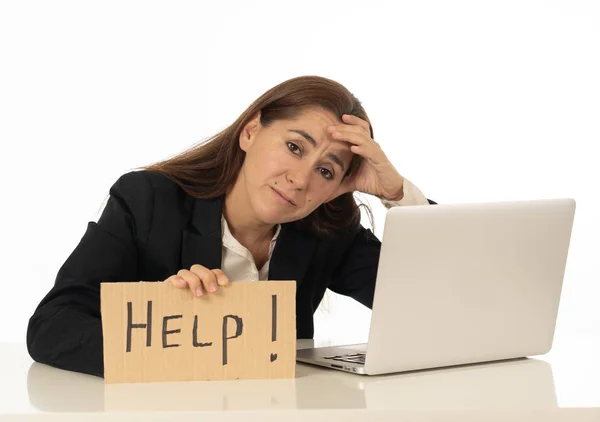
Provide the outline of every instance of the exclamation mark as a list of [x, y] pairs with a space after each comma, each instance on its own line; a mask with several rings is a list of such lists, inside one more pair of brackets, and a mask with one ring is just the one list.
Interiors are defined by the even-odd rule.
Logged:
[[[277, 326], [277, 295], [272, 295], [272, 342], [276, 342]], [[275, 353], [271, 353], [270, 358], [271, 363], [277, 359], [277, 354]]]

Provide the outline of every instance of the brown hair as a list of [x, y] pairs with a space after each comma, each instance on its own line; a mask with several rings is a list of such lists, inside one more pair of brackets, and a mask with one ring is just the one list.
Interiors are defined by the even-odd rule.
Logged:
[[[373, 131], [366, 113], [358, 99], [341, 84], [330, 79], [316, 76], [302, 76], [287, 80], [270, 89], [257, 99], [227, 128], [210, 138], [169, 159], [141, 168], [150, 171], [159, 172], [170, 178], [190, 195], [196, 198], [212, 198], [224, 195], [237, 178], [246, 154], [239, 146], [239, 137], [246, 124], [260, 111], [260, 124], [265, 127], [280, 119], [293, 119], [307, 107], [317, 106], [331, 112], [341, 120], [343, 114], [355, 115], [369, 122], [370, 134], [373, 139]], [[308, 231], [320, 237], [332, 237], [337, 233], [359, 225], [361, 217], [360, 210], [353, 197], [353, 192], [347, 192], [320, 206], [307, 216], [293, 223], [301, 230]], [[350, 177], [361, 165], [363, 157], [355, 154], [343, 179]], [[360, 203], [366, 208], [372, 227], [373, 223], [372, 212], [367, 204]]]

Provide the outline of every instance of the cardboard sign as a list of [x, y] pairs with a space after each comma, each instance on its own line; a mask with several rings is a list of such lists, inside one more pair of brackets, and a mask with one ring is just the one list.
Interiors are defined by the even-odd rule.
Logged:
[[296, 340], [295, 281], [237, 281], [218, 288], [217, 292], [194, 297], [189, 289], [179, 289], [164, 282], [101, 282], [101, 308], [104, 350], [104, 378], [106, 383], [172, 381], [291, 378], [295, 377]]

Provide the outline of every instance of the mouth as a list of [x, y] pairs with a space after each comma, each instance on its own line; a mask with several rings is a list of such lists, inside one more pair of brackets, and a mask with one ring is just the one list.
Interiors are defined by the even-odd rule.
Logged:
[[289, 198], [279, 191], [273, 188], [272, 188], [276, 195], [277, 195], [288, 203], [293, 206], [297, 206], [296, 205], [293, 201], [292, 202]]

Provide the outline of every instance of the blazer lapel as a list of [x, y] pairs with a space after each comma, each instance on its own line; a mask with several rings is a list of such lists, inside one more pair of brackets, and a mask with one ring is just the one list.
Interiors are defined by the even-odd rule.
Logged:
[[269, 266], [269, 280], [295, 280], [298, 286], [302, 281], [307, 269], [310, 264], [318, 242], [315, 236], [297, 230], [292, 223], [283, 223], [275, 245]]
[[190, 222], [183, 232], [182, 241], [181, 264], [181, 268], [188, 269], [195, 264], [199, 264], [209, 269], [221, 268], [222, 252], [222, 237], [221, 226], [222, 204], [222, 196], [210, 199], [196, 199], [192, 216]]

